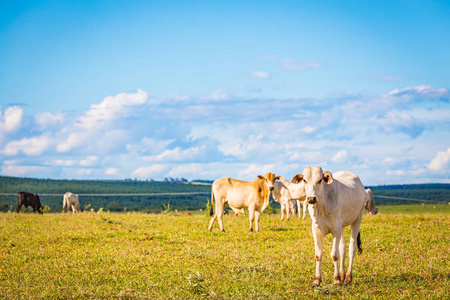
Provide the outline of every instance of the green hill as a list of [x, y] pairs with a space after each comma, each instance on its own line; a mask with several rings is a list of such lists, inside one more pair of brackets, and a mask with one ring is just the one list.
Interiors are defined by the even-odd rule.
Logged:
[[[130, 180], [116, 181], [84, 180], [62, 180], [40, 179], [5, 177], [0, 176], [0, 193], [5, 194], [10, 193], [15, 195], [0, 195], [0, 210], [6, 211], [17, 206], [17, 198], [16, 194], [21, 191], [25, 191], [39, 194], [43, 206], [47, 205], [54, 211], [61, 211], [62, 207], [63, 199], [62, 195], [68, 191], [72, 192], [79, 195], [81, 206], [97, 209], [102, 208], [114, 211], [136, 211], [159, 212], [169, 203], [171, 207], [184, 210], [193, 210], [205, 208], [207, 202], [210, 197], [210, 184], [186, 183], [157, 182], [153, 181], [136, 181]], [[198, 195], [177, 195], [133, 196], [81, 196], [84, 194], [141, 194], [143, 193], [206, 193]], [[46, 196], [41, 194], [57, 194], [57, 196]]]

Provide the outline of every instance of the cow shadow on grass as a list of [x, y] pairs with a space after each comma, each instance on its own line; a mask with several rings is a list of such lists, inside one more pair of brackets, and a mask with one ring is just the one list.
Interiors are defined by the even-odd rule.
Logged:
[[269, 231], [285, 232], [289, 231], [293, 231], [293, 229], [291, 228], [281, 228], [277, 227], [275, 228], [269, 228]]

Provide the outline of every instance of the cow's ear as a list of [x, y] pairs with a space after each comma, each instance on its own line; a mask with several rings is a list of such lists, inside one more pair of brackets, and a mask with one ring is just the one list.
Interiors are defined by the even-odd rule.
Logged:
[[258, 178], [261, 179], [265, 179], [265, 177], [261, 175], [257, 175]]
[[293, 183], [300, 183], [303, 179], [303, 174], [298, 174], [294, 176], [291, 181]]
[[275, 177], [275, 180], [279, 180], [284, 177], [282, 176], [284, 175], [278, 175], [280, 176]]
[[325, 171], [323, 175], [323, 180], [327, 183], [329, 184], [333, 182], [333, 178], [331, 172], [329, 171]]

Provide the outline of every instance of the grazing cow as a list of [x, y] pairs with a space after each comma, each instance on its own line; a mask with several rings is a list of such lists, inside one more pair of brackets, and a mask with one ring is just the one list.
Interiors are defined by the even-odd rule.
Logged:
[[299, 213], [299, 219], [300, 217], [300, 213], [301, 209], [300, 204], [300, 200], [305, 200], [305, 193], [304, 186], [302, 182], [298, 183], [299, 184], [292, 183], [286, 180], [276, 181], [274, 184], [274, 189], [272, 192], [273, 199], [280, 204], [281, 208], [281, 220], [284, 220], [284, 213], [288, 221], [290, 219], [291, 207], [293, 207], [294, 202], [291, 200], [297, 200], [297, 204]]
[[365, 208], [368, 212], [371, 215], [375, 215], [379, 213], [378, 209], [375, 207], [375, 203], [372, 191], [369, 187], [368, 189], [365, 189]]
[[[359, 230], [365, 202], [365, 189], [358, 176], [348, 171], [337, 172], [332, 175], [329, 171], [323, 172], [321, 167], [306, 167], [302, 174], [296, 175], [293, 180], [297, 182], [303, 181], [305, 186], [306, 198], [309, 204], [308, 208], [312, 221], [312, 230], [315, 247], [316, 269], [313, 286], [319, 286], [321, 281], [322, 243], [322, 238], [331, 233], [333, 237], [333, 243], [331, 254], [334, 264], [334, 284], [351, 283], [352, 279], [352, 267], [357, 245], [359, 254], [362, 252], [360, 235]], [[345, 263], [345, 253], [346, 243], [344, 233], [344, 227], [351, 225], [351, 235], [349, 249], [349, 266], [346, 274], [344, 273]], [[340, 257], [340, 270], [338, 261]]]
[[42, 207], [39, 196], [37, 194], [33, 194], [22, 191], [18, 193], [18, 199], [16, 212], [19, 213], [21, 206], [24, 205], [27, 209], [29, 205], [33, 208], [33, 212], [37, 212], [42, 213], [41, 207], [42, 209]]
[[[224, 232], [223, 222], [222, 219], [226, 203], [237, 215], [242, 209], [247, 208], [249, 212], [250, 231], [253, 231], [253, 221], [255, 221], [255, 231], [259, 232], [259, 225], [260, 215], [268, 205], [269, 203], [270, 194], [274, 187], [274, 182], [283, 176], [276, 176], [272, 173], [268, 173], [264, 176], [258, 175], [258, 179], [251, 181], [242, 181], [226, 177], [215, 180], [212, 185], [211, 190], [211, 210], [210, 212], [211, 218], [208, 230], [211, 231], [216, 217], [218, 220], [220, 231]], [[215, 208], [214, 213], [212, 208], [214, 205], [214, 198], [215, 200]]]
[[70, 192], [66, 192], [64, 195], [63, 200], [63, 212], [66, 212], [66, 206], [68, 211], [69, 209], [70, 211], [70, 207], [72, 207], [72, 211], [73, 213], [77, 212], [81, 212], [81, 210], [78, 195], [74, 194]]

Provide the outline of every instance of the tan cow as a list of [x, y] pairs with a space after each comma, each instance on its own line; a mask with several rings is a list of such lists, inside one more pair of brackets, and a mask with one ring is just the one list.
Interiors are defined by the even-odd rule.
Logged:
[[291, 209], [294, 205], [293, 200], [297, 200], [297, 206], [299, 217], [300, 219], [301, 212], [301, 208], [300, 201], [306, 199], [306, 196], [304, 188], [303, 182], [298, 183], [292, 183], [286, 180], [276, 181], [274, 184], [274, 189], [272, 192], [272, 196], [275, 202], [280, 203], [281, 209], [281, 220], [284, 220], [284, 214], [286, 213], [287, 220], [291, 219], [290, 218]]
[[[226, 203], [237, 215], [242, 209], [247, 208], [249, 212], [249, 216], [250, 226], [249, 230], [253, 232], [253, 223], [255, 220], [255, 231], [259, 232], [259, 225], [260, 215], [268, 205], [269, 203], [270, 194], [274, 187], [274, 182], [283, 176], [276, 176], [272, 173], [268, 173], [264, 176], [258, 175], [258, 179], [251, 181], [242, 181], [226, 177], [215, 180], [212, 185], [211, 190], [211, 209], [210, 213], [212, 217], [209, 224], [208, 230], [211, 231], [216, 218], [218, 219], [220, 231], [225, 232], [222, 219]], [[212, 208], [214, 205], [214, 198], [215, 200], [215, 208], [214, 213]]]
[[375, 205], [375, 203], [372, 191], [370, 188], [366, 188], [368, 189], [365, 189], [365, 208], [368, 212], [371, 215], [375, 215], [379, 212]]
[[[303, 174], [296, 175], [293, 180], [297, 182], [303, 181], [305, 186], [306, 198], [308, 202], [308, 208], [312, 221], [312, 230], [315, 247], [316, 269], [313, 286], [319, 286], [321, 281], [322, 243], [322, 238], [331, 233], [333, 237], [333, 244], [331, 252], [331, 256], [334, 263], [334, 284], [349, 283], [352, 281], [352, 272], [353, 262], [357, 247], [360, 254], [362, 252], [360, 235], [359, 231], [365, 202], [365, 189], [358, 176], [349, 171], [336, 172], [332, 175], [329, 171], [323, 172], [321, 167], [308, 167], [304, 169]], [[344, 271], [346, 243], [344, 233], [344, 227], [351, 226], [351, 234], [349, 248], [349, 266], [346, 274]], [[340, 270], [338, 261], [340, 258]]]
[[64, 195], [63, 200], [63, 212], [66, 212], [66, 206], [68, 211], [72, 206], [72, 211], [73, 213], [77, 212], [81, 212], [80, 204], [79, 202], [78, 195], [74, 194], [70, 192], [66, 192]]

